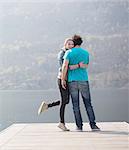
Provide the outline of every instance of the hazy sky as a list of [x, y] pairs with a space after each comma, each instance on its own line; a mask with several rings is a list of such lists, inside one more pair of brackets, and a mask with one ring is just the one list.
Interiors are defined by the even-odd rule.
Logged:
[[40, 2], [76, 2], [74, 1], [81, 2], [91, 1], [89, 2], [94, 1], [105, 1], [103, 2], [107, 1], [111, 1], [112, 3], [112, 1], [116, 2], [121, 1], [121, 2], [128, 1], [129, 3], [129, 0], [78, 0], [80, 1], [76, 0], [19, 0], [21, 1], [17, 0], [0, 0], [0, 2], [4, 3], [9, 2], [21, 2], [19, 3], [24, 2], [24, 3], [31, 2], [37, 2], [35, 3]]
[[[62, 46], [65, 38], [70, 36], [76, 33], [81, 35], [84, 39], [83, 47], [89, 50], [91, 55], [89, 71], [90, 81], [92, 81], [91, 86], [95, 88], [106, 88], [110, 87], [117, 88], [127, 88], [129, 84], [128, 79], [128, 56], [128, 12], [127, 0], [56, 0], [0, 0], [0, 71], [0, 89], [47, 89], [56, 88], [55, 81], [57, 77], [58, 64], [57, 59], [57, 54]], [[43, 82], [47, 83], [45, 86]]]

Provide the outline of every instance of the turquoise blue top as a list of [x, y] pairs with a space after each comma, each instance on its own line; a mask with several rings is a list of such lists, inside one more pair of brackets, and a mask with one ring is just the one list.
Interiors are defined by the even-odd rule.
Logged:
[[[65, 60], [69, 61], [69, 65], [74, 65], [79, 63], [82, 62], [85, 64], [88, 64], [89, 62], [89, 55], [88, 51], [83, 49], [79, 47], [80, 48], [73, 48], [67, 51], [66, 52], [64, 56], [64, 60]], [[88, 74], [86, 68], [79, 68], [72, 70], [68, 70], [68, 82], [75, 81], [88, 81]]]

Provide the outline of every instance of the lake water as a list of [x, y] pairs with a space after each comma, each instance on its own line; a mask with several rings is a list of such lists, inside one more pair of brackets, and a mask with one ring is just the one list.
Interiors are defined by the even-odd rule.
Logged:
[[[33, 91], [8, 91], [4, 90], [6, 91], [0, 91], [0, 130], [2, 130], [10, 125], [14, 123], [27, 123], [48, 122], [59, 122], [59, 107], [57, 106], [53, 108], [51, 108], [47, 111], [38, 116], [37, 113], [38, 108], [42, 100], [49, 102], [59, 99], [59, 94], [57, 90], [41, 91], [37, 90]], [[129, 122], [129, 90], [125, 89], [119, 89], [121, 90], [115, 89], [99, 89], [97, 90], [91, 90], [92, 103], [93, 105], [96, 117], [96, 121], [100, 122], [111, 121], [124, 121]], [[68, 106], [67, 104], [65, 118], [66, 122], [74, 122], [74, 118], [73, 114], [71, 100]], [[84, 122], [88, 122], [87, 115], [84, 108], [82, 101], [81, 102], [81, 111], [83, 119]]]

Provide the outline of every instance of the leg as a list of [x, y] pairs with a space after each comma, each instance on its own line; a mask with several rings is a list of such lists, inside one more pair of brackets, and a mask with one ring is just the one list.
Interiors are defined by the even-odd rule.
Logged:
[[97, 124], [95, 122], [95, 116], [93, 108], [91, 103], [91, 99], [89, 87], [89, 83], [86, 81], [84, 82], [80, 82], [79, 87], [80, 85], [79, 89], [80, 87], [81, 95], [84, 103], [84, 107], [85, 106], [89, 121], [90, 121], [90, 126]]
[[67, 129], [65, 125], [65, 121], [64, 117], [66, 104], [70, 103], [69, 102], [69, 94], [68, 85], [66, 89], [63, 89], [61, 84], [61, 80], [59, 78], [58, 80], [58, 84], [60, 92], [61, 98], [60, 114], [60, 122], [58, 126], [58, 127], [64, 131], [69, 131], [69, 129]]
[[65, 124], [64, 116], [65, 112], [65, 108], [66, 104], [61, 103], [60, 110], [60, 122]]
[[82, 130], [82, 125], [83, 127], [82, 120], [80, 109], [79, 98], [79, 94], [78, 83], [76, 82], [70, 82], [69, 85], [70, 94], [72, 99], [73, 110], [74, 114], [77, 127]]
[[38, 110], [38, 114], [40, 115], [40, 114], [48, 109], [48, 108], [53, 107], [59, 105], [60, 105], [60, 101], [53, 102], [51, 103], [47, 103], [44, 101], [43, 100]]
[[59, 100], [48, 104], [48, 108], [60, 105], [60, 101]]
[[58, 86], [60, 91], [61, 99], [60, 113], [60, 121], [61, 123], [65, 123], [64, 117], [66, 104], [70, 103], [69, 102], [69, 93], [68, 84], [66, 89], [63, 89], [61, 83], [61, 79], [58, 79]]

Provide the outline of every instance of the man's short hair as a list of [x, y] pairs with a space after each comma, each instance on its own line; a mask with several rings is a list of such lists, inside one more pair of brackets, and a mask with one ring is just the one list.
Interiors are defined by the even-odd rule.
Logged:
[[80, 46], [81, 45], [83, 41], [81, 37], [80, 36], [75, 34], [72, 38], [74, 43], [74, 46], [79, 45]]

